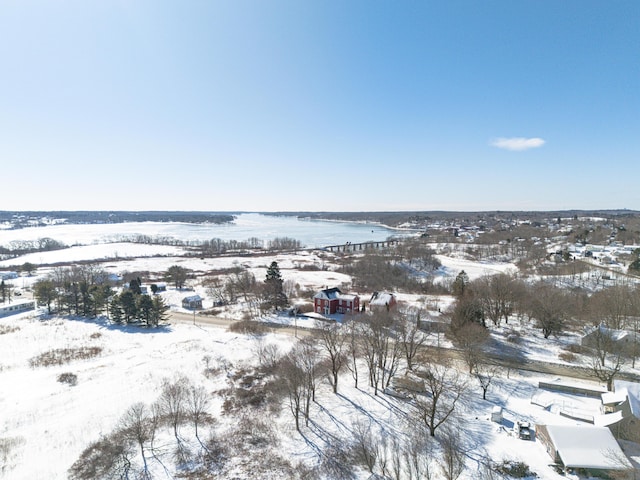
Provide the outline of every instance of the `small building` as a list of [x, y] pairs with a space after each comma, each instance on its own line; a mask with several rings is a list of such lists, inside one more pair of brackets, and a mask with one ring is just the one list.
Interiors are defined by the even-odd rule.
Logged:
[[581, 469], [592, 475], [599, 475], [614, 471], [624, 471], [633, 467], [623, 452], [608, 428], [588, 425], [537, 425], [535, 434], [545, 447], [554, 462], [560, 464], [566, 469]]
[[397, 302], [396, 297], [393, 293], [383, 292], [374, 292], [371, 297], [369, 301], [369, 307], [374, 310], [379, 309], [384, 309], [389, 310], [396, 306]]
[[358, 312], [360, 307], [359, 300], [359, 296], [354, 294], [343, 294], [338, 287], [327, 289], [323, 289], [314, 296], [314, 312], [326, 315], [338, 313], [344, 314], [347, 313]]
[[502, 423], [503, 419], [503, 411], [502, 407], [498, 406], [494, 406], [491, 413], [491, 421], [494, 422], [498, 423]]
[[203, 308], [202, 304], [203, 298], [198, 295], [194, 295], [183, 298], [182, 303], [182, 307], [188, 309], [194, 310]]
[[157, 286], [154, 288], [156, 288], [155, 292], [165, 292], [167, 289], [167, 284], [164, 282], [157, 282], [151, 285], [151, 289], [153, 292], [153, 285]]
[[6, 280], [15, 279], [19, 277], [18, 273], [14, 271], [4, 271], [0, 272], [0, 280]]
[[581, 338], [581, 345], [586, 347], [597, 348], [598, 343], [606, 342], [610, 342], [620, 348], [627, 349], [631, 349], [634, 344], [640, 343], [640, 339], [638, 333], [628, 330], [612, 329], [600, 324], [599, 326], [590, 328]]
[[0, 305], [0, 317], [11, 315], [28, 311], [35, 309], [35, 301], [27, 301], [23, 302], [14, 303], [6, 305]]

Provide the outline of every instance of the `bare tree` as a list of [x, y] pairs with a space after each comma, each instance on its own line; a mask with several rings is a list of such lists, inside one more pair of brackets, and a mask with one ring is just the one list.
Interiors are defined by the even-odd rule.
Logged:
[[377, 395], [379, 389], [387, 387], [397, 370], [401, 354], [401, 342], [396, 341], [397, 334], [395, 330], [396, 326], [393, 315], [388, 312], [376, 312], [368, 315], [362, 320], [363, 324], [361, 331], [362, 348], [369, 371], [370, 386], [374, 388], [374, 394]]
[[195, 436], [202, 445], [199, 435], [198, 428], [202, 423], [210, 422], [212, 418], [208, 412], [209, 406], [210, 405], [209, 396], [204, 387], [200, 386], [191, 385], [188, 390], [187, 399], [187, 411], [193, 423], [195, 431]]
[[360, 322], [352, 321], [347, 325], [347, 332], [346, 336], [347, 346], [347, 355], [348, 359], [346, 363], [347, 368], [351, 373], [354, 380], [354, 387], [358, 389], [358, 367], [357, 363], [361, 353], [361, 343], [359, 337], [359, 333], [361, 326]]
[[488, 318], [492, 321], [494, 325], [498, 326], [503, 319], [507, 324], [509, 317], [513, 312], [514, 307], [521, 288], [520, 283], [511, 275], [504, 273], [500, 273], [495, 275], [487, 275], [473, 282], [471, 287], [482, 303], [485, 312]]
[[466, 384], [455, 368], [451, 368], [450, 365], [431, 362], [424, 366], [424, 370], [418, 374], [424, 379], [427, 395], [414, 395], [415, 410], [418, 417], [426, 426], [429, 430], [429, 435], [433, 437], [437, 429], [449, 419], [453, 413], [466, 388]]
[[295, 358], [291, 355], [287, 355], [280, 364], [279, 369], [279, 375], [282, 380], [288, 396], [288, 400], [289, 408], [294, 418], [295, 422], [296, 430], [300, 432], [300, 417], [302, 413], [306, 389], [305, 374], [296, 362]]
[[442, 437], [440, 441], [442, 449], [442, 454], [439, 459], [439, 465], [445, 479], [448, 480], [456, 480], [462, 474], [465, 469], [465, 456], [462, 450], [462, 444], [459, 432], [455, 429], [445, 429], [445, 433]]
[[330, 381], [334, 393], [337, 393], [338, 381], [339, 373], [343, 368], [347, 360], [344, 352], [345, 348], [346, 338], [340, 326], [336, 324], [325, 324], [320, 331], [319, 336], [320, 343], [327, 355], [329, 361], [330, 371]]
[[176, 439], [181, 442], [179, 435], [178, 428], [184, 421], [187, 411], [187, 404], [189, 385], [189, 380], [185, 377], [178, 377], [172, 381], [165, 379], [162, 387], [162, 391], [158, 400], [159, 407], [162, 414], [168, 421], [172, 427]]
[[369, 472], [373, 474], [379, 455], [379, 448], [371, 430], [371, 421], [367, 421], [360, 419], [352, 423], [352, 440], [350, 450], [353, 458], [355, 462], [366, 467]]
[[484, 361], [485, 353], [483, 348], [489, 338], [489, 333], [487, 329], [481, 325], [476, 323], [467, 323], [462, 326], [453, 332], [454, 342], [455, 346], [459, 349], [469, 369], [469, 373], [473, 373], [476, 366]]
[[592, 342], [590, 364], [595, 377], [601, 381], [606, 382], [607, 388], [610, 392], [613, 387], [613, 381], [615, 377], [619, 372], [624, 364], [624, 354], [623, 349], [617, 346], [611, 330], [603, 326], [598, 326], [591, 336]]
[[563, 291], [553, 286], [543, 282], [539, 282], [533, 289], [531, 293], [530, 306], [530, 313], [532, 317], [536, 319], [538, 325], [542, 330], [543, 335], [546, 340], [551, 335], [557, 335], [563, 331], [567, 317], [566, 300], [566, 296]]
[[478, 381], [481, 387], [482, 391], [482, 396], [483, 400], [487, 400], [486, 399], [487, 392], [494, 378], [498, 375], [499, 371], [498, 367], [494, 365], [490, 365], [486, 363], [478, 363], [475, 367], [473, 374]]
[[428, 436], [421, 429], [417, 429], [409, 438], [405, 447], [403, 454], [405, 461], [405, 469], [406, 477], [410, 480], [431, 480], [434, 476], [434, 468], [432, 464], [433, 456], [433, 443]]
[[398, 340], [402, 348], [407, 365], [407, 370], [413, 370], [414, 360], [419, 350], [426, 341], [426, 334], [420, 330], [420, 321], [423, 312], [419, 309], [415, 309], [405, 312], [399, 324], [398, 335]]
[[319, 357], [318, 352], [311, 340], [299, 340], [283, 360], [280, 369], [280, 374], [284, 381], [289, 399], [289, 405], [296, 423], [296, 430], [300, 430], [299, 425], [300, 413], [305, 418], [305, 422], [308, 426], [310, 415], [310, 408], [311, 402], [315, 400], [316, 383], [319, 370]]
[[147, 460], [145, 449], [145, 445], [150, 441], [154, 434], [154, 425], [151, 419], [148, 407], [143, 403], [139, 402], [132, 405], [124, 414], [119, 423], [119, 429], [121, 437], [135, 443], [139, 449], [143, 465], [141, 478], [150, 478], [149, 470]]

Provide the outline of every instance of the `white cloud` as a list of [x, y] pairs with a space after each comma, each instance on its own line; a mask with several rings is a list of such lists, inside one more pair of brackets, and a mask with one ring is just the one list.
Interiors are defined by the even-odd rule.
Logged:
[[521, 151], [540, 147], [545, 144], [545, 139], [539, 138], [511, 137], [513, 138], [498, 138], [491, 141], [490, 145], [495, 147], [512, 151]]

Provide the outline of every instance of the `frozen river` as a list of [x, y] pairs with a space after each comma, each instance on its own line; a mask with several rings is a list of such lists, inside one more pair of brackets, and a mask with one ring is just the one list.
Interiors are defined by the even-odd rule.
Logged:
[[11, 230], [0, 230], [0, 245], [7, 246], [11, 241], [36, 240], [40, 238], [51, 238], [70, 246], [75, 245], [87, 245], [120, 241], [140, 235], [147, 235], [153, 237], [167, 237], [187, 241], [200, 241], [218, 238], [226, 241], [231, 240], [243, 241], [252, 238], [257, 238], [265, 242], [277, 237], [289, 237], [300, 241], [304, 247], [318, 247], [345, 243], [349, 242], [356, 243], [385, 240], [392, 235], [407, 234], [406, 230], [401, 232], [376, 224], [299, 219], [292, 216], [273, 216], [254, 213], [238, 214], [234, 222], [222, 225], [169, 222], [137, 222], [110, 224], [55, 225]]

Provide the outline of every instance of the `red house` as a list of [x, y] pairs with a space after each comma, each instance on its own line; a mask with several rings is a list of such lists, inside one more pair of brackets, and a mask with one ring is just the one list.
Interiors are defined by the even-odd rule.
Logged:
[[337, 313], [350, 313], [359, 311], [359, 295], [345, 294], [341, 293], [339, 288], [323, 289], [314, 296], [314, 312], [326, 315]]

